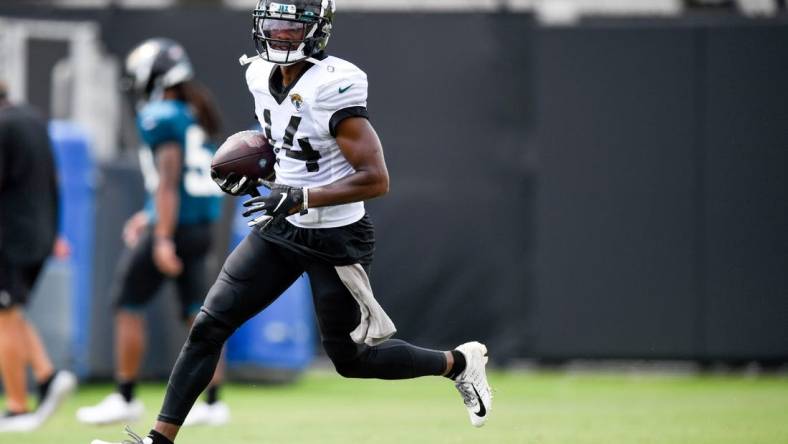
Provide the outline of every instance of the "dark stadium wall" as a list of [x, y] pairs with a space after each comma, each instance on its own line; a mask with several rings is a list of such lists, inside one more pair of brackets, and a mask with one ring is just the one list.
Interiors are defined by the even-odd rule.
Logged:
[[624, 27], [613, 29], [548, 29], [538, 34], [537, 88], [539, 173], [536, 206], [537, 221], [536, 276], [533, 353], [547, 357], [587, 356], [690, 356], [694, 349], [694, 205], [695, 102], [693, 69], [696, 62], [691, 29], [641, 29]]
[[753, 356], [766, 357], [785, 361], [788, 356], [788, 126], [788, 83], [783, 80], [788, 72], [788, 26], [742, 27], [736, 30], [716, 29], [707, 37], [705, 76], [708, 80], [701, 92], [705, 102], [704, 118], [701, 124], [703, 143], [701, 172], [704, 222], [700, 273], [703, 280], [702, 335], [704, 341], [701, 353], [706, 356], [745, 359]]
[[535, 336], [526, 344], [530, 355], [553, 359], [577, 357], [670, 358], [783, 361], [788, 357], [788, 214], [788, 131], [784, 128], [788, 112], [788, 84], [779, 80], [788, 70], [788, 26], [771, 22], [690, 21], [598, 22], [572, 29], [548, 29], [537, 32], [536, 67], [539, 170], [537, 175], [535, 273], [532, 320]]
[[[426, 346], [447, 348], [470, 339], [486, 340], [499, 363], [519, 357], [563, 360], [573, 358], [788, 359], [788, 177], [788, 131], [784, 131], [788, 115], [788, 22], [750, 21], [734, 18], [588, 21], [577, 27], [542, 28], [528, 14], [425, 14], [339, 13], [330, 51], [365, 68], [370, 78], [369, 114], [383, 141], [392, 179], [390, 195], [368, 205], [377, 227], [378, 246], [372, 276], [375, 293], [399, 327], [399, 336]], [[214, 89], [229, 133], [253, 124], [253, 106], [237, 59], [242, 53], [253, 54], [248, 13], [202, 7], [159, 11], [105, 11], [57, 13], [58, 17], [98, 20], [109, 52], [122, 56], [142, 38], [163, 34], [181, 41], [188, 49], [202, 81]]]

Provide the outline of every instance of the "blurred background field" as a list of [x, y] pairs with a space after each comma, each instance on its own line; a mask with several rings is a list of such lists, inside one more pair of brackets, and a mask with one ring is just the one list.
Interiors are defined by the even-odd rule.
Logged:
[[[327, 370], [313, 370], [295, 385], [255, 385], [236, 383], [228, 386], [225, 399], [231, 405], [233, 417], [230, 425], [217, 428], [185, 428], [180, 435], [180, 442], [196, 444], [221, 443], [310, 443], [333, 444], [356, 442], [389, 444], [410, 443], [480, 443], [586, 444], [633, 443], [666, 444], [774, 444], [788, 442], [788, 422], [784, 420], [788, 405], [788, 378], [782, 376], [700, 375], [622, 371], [594, 372], [512, 371], [491, 373], [491, 381], [495, 394], [493, 417], [481, 430], [469, 425], [460, 399], [450, 383], [438, 378], [391, 382], [369, 380], [355, 381], [343, 379]], [[23, 444], [85, 443], [94, 438], [120, 438], [122, 426], [89, 427], [77, 424], [73, 418], [76, 407], [99, 401], [111, 387], [101, 384], [84, 386], [52, 420], [41, 429], [29, 434], [8, 434], [2, 441]], [[140, 395], [147, 408], [146, 420], [131, 425], [137, 432], [146, 432], [162, 399], [164, 384], [144, 384]]]

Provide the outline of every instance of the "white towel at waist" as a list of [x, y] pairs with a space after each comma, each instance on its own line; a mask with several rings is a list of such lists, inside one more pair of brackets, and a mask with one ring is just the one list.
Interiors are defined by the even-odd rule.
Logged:
[[396, 333], [396, 326], [375, 299], [371, 287], [367, 274], [359, 264], [353, 265], [335, 267], [342, 282], [350, 292], [359, 305], [361, 313], [360, 323], [350, 334], [352, 340], [359, 344], [366, 344], [370, 346], [378, 345], [388, 339]]

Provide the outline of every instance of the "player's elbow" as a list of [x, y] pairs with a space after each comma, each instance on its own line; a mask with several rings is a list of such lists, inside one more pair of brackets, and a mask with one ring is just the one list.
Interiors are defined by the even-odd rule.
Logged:
[[388, 174], [385, 170], [378, 173], [375, 178], [374, 184], [371, 190], [372, 197], [379, 197], [385, 195], [389, 190], [389, 178]]

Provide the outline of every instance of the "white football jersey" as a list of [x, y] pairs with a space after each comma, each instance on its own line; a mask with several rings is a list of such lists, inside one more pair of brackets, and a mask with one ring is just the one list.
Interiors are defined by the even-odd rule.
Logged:
[[[349, 62], [330, 56], [312, 66], [304, 74], [280, 94], [270, 91], [269, 80], [277, 65], [258, 59], [251, 64], [246, 73], [248, 87], [254, 98], [256, 115], [277, 156], [276, 173], [276, 182], [291, 186], [312, 188], [327, 185], [354, 173], [354, 169], [343, 155], [331, 130], [341, 116], [355, 109], [366, 108], [367, 94], [367, 78], [364, 72]], [[365, 213], [363, 201], [347, 204], [309, 209], [308, 215], [290, 215], [287, 220], [297, 226], [305, 228], [328, 228], [348, 225], [361, 219]]]

